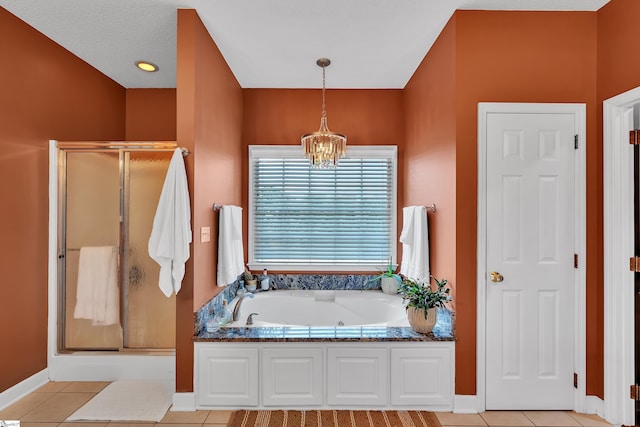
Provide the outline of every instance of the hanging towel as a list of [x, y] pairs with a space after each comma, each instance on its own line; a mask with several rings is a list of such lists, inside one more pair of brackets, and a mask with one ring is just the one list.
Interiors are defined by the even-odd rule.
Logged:
[[430, 275], [429, 258], [429, 245], [428, 224], [425, 206], [410, 206], [403, 208], [403, 228], [400, 237], [400, 241], [403, 245], [401, 266], [400, 273], [408, 278], [428, 283]]
[[185, 166], [182, 151], [177, 147], [171, 159], [154, 219], [152, 230], [148, 245], [149, 256], [160, 265], [159, 286], [162, 292], [168, 297], [180, 290], [185, 271], [185, 263], [190, 258], [189, 245], [192, 241], [190, 217], [190, 203]]
[[74, 311], [74, 319], [91, 319], [94, 326], [105, 326], [119, 323], [118, 262], [118, 252], [116, 247], [108, 246], [104, 247], [80, 247], [76, 294], [76, 303]]
[[242, 208], [237, 206], [224, 205], [220, 210], [219, 217], [217, 283], [220, 286], [224, 286], [235, 281], [240, 274], [244, 271], [244, 256], [242, 234]]

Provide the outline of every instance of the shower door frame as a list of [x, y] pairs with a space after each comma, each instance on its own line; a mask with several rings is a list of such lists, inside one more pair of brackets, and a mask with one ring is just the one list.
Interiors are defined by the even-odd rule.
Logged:
[[[125, 288], [127, 265], [124, 255], [125, 246], [128, 241], [128, 221], [126, 217], [128, 213], [130, 201], [126, 195], [129, 190], [129, 168], [124, 164], [130, 160], [129, 153], [150, 151], [156, 152], [173, 152], [177, 147], [176, 142], [165, 141], [158, 142], [61, 142], [55, 142], [57, 166], [55, 170], [56, 175], [57, 197], [56, 256], [57, 261], [56, 288], [58, 297], [56, 303], [56, 351], [60, 354], [84, 353], [89, 352], [119, 354], [175, 354], [175, 348], [135, 348], [127, 347], [127, 334], [125, 333], [127, 325], [127, 299], [124, 294]], [[67, 153], [118, 153], [119, 200], [118, 249], [118, 272], [120, 331], [120, 339], [117, 348], [86, 348], [70, 347], [66, 346], [66, 273], [67, 231], [67, 208], [66, 204], [67, 192]]]

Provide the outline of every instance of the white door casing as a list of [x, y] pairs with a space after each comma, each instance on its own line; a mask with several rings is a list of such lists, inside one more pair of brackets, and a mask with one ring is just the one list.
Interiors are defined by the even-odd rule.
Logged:
[[635, 425], [635, 402], [629, 398], [629, 386], [635, 381], [634, 349], [635, 341], [634, 273], [629, 271], [629, 258], [634, 255], [634, 219], [634, 181], [633, 148], [628, 142], [628, 131], [633, 128], [633, 105], [640, 102], [640, 86], [604, 101], [603, 124], [604, 204], [603, 208], [604, 230], [604, 406], [601, 416], [611, 423], [617, 425]]
[[[584, 230], [583, 157], [579, 150], [574, 149], [574, 135], [584, 133], [584, 105], [566, 104], [479, 104], [478, 282], [478, 409], [578, 409], [581, 405], [573, 388], [573, 373], [583, 372], [584, 343], [583, 322], [577, 322], [575, 313], [584, 312], [584, 296], [576, 285], [584, 280], [584, 268], [574, 269], [574, 253], [584, 256]], [[489, 275], [495, 270], [505, 278], [502, 282], [492, 282]], [[584, 392], [584, 385], [579, 383], [579, 391]]]

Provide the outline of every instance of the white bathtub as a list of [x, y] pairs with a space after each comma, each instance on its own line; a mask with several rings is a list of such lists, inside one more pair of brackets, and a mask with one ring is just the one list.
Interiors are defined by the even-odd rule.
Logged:
[[[253, 327], [284, 326], [316, 326], [320, 327], [351, 326], [409, 326], [401, 296], [384, 294], [380, 291], [372, 290], [363, 291], [357, 290], [320, 291], [306, 290], [278, 290], [255, 293], [253, 299], [245, 295], [240, 306], [238, 320], [227, 326], [234, 327], [245, 327], [249, 314], [256, 313], [253, 317]], [[239, 300], [235, 298], [230, 305], [232, 311]]]

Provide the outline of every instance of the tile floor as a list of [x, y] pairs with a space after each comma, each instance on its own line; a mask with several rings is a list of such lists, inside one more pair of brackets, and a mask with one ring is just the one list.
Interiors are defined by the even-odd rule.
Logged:
[[[226, 426], [232, 411], [202, 410], [191, 412], [168, 412], [159, 423], [146, 423], [142, 422], [130, 423], [116, 421], [83, 423], [79, 422], [64, 422], [64, 420], [110, 383], [107, 382], [50, 382], [14, 404], [0, 411], [0, 420], [21, 420], [21, 427], [107, 427], [141, 427], [155, 425], [159, 427], [221, 427]], [[534, 427], [602, 427], [611, 425], [596, 416], [560, 411], [492, 411], [479, 414], [466, 414], [436, 413], [443, 427]]]

